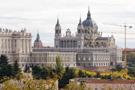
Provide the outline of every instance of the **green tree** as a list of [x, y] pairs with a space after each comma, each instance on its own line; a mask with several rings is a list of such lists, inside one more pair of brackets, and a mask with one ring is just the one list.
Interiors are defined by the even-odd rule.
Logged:
[[78, 75], [80, 77], [86, 77], [86, 73], [84, 72], [80, 69]]
[[127, 58], [129, 61], [130, 62], [134, 62], [135, 60], [135, 52], [130, 52], [127, 56]]
[[14, 63], [14, 71], [15, 75], [21, 72], [20, 67], [19, 69], [19, 65], [17, 59]]
[[3, 76], [6, 76], [11, 77], [13, 74], [13, 67], [12, 69], [11, 65], [6, 65], [8, 66], [3, 66], [0, 71], [0, 75], [2, 79]]
[[13, 74], [13, 67], [12, 69], [11, 65], [8, 64], [8, 59], [6, 55], [1, 55], [0, 58], [0, 79], [3, 79], [4, 75], [5, 76], [11, 77]]
[[[2, 84], [4, 84], [2, 88], [2, 90], [53, 90], [57, 89], [57, 83], [56, 85], [57, 81], [51, 79], [47, 80], [39, 79], [41, 80], [35, 80], [23, 78], [19, 79], [21, 80], [15, 80], [15, 79], [11, 81], [9, 80], [10, 81], [6, 81]], [[25, 83], [22, 83], [23, 82]]]
[[118, 66], [117, 64], [115, 68], [118, 69], [116, 70], [120, 72], [122, 70], [122, 66], [118, 64]]
[[63, 73], [64, 72], [64, 68], [62, 64], [61, 65], [61, 60], [60, 56], [57, 56], [56, 59], [56, 73]]
[[[86, 86], [85, 82], [81, 82], [81, 84], [78, 84], [78, 83], [74, 81], [66, 85], [65, 90], [93, 90], [93, 89], [87, 86]], [[108, 89], [107, 88], [107, 90], [108, 90]]]
[[24, 72], [28, 72], [30, 68], [26, 65], [25, 68]]
[[34, 66], [32, 69], [32, 74], [35, 79], [40, 79], [41, 78], [41, 74], [42, 68], [38, 66]]
[[0, 58], [0, 70], [3, 66], [7, 66], [8, 64], [8, 59], [6, 55], [1, 55]]
[[131, 63], [133, 62], [129, 62], [126, 64], [130, 67], [135, 67], [135, 64]]
[[96, 77], [99, 78], [100, 78], [100, 73], [98, 71]]
[[47, 67], [43, 67], [41, 73], [41, 78], [43, 79], [47, 79], [48, 78], [50, 73], [50, 69]]
[[65, 88], [65, 86], [69, 83], [69, 79], [75, 78], [79, 75], [76, 75], [75, 70], [76, 72], [76, 68], [72, 68], [66, 67], [65, 71], [63, 75], [62, 79], [59, 80], [59, 88]]

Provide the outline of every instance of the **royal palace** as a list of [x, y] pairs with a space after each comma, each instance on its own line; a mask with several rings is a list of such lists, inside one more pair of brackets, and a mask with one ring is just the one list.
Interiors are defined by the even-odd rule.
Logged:
[[8, 55], [9, 63], [13, 64], [16, 59], [20, 65], [22, 69], [26, 66], [32, 67], [36, 65], [45, 66], [55, 66], [56, 62], [56, 56], [60, 56], [64, 67], [68, 66], [71, 67], [78, 67], [101, 66], [109, 66], [112, 61], [114, 66], [115, 65], [119, 64], [123, 65], [122, 56], [122, 49], [117, 46], [116, 47], [115, 39], [113, 35], [110, 37], [103, 37], [101, 32], [98, 31], [98, 26], [94, 20], [92, 20], [90, 10], [88, 10], [87, 17], [82, 23], [81, 21], [81, 17], [77, 26], [77, 33], [75, 36], [71, 35], [71, 30], [67, 28], [66, 35], [62, 37], [61, 32], [62, 31], [59, 19], [57, 19], [57, 22], [55, 26], [55, 30], [54, 47], [47, 48], [43, 48], [42, 41], [40, 40], [40, 36], [38, 32], [37, 37], [34, 43], [34, 45], [32, 48], [32, 37], [31, 33], [27, 33], [25, 28], [20, 31], [11, 30], [7, 29], [0, 29], [0, 54]]

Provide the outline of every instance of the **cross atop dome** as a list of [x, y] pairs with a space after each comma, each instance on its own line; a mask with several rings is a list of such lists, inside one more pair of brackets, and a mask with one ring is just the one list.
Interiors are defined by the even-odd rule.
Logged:
[[91, 19], [90, 7], [88, 7], [88, 10], [87, 19]]

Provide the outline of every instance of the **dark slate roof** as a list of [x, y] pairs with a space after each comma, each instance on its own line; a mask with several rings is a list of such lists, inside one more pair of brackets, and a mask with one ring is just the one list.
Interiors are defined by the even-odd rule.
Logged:
[[[108, 37], [97, 37], [96, 40], [108, 40], [108, 38]], [[111, 37], [109, 37], [109, 39], [111, 39]]]
[[57, 21], [56, 26], [60, 26], [59, 19], [57, 19]]
[[82, 25], [81, 18], [80, 18], [78, 26], [81, 26]]
[[87, 19], [83, 21], [83, 26], [86, 26], [97, 27], [97, 25], [95, 21], [91, 19]]
[[89, 9], [88, 12], [86, 20], [84, 20], [82, 24], [84, 25], [82, 26], [84, 26], [97, 27], [97, 25], [95, 21], [91, 19], [91, 15]]
[[41, 40], [37, 39], [36, 38], [35, 42], [41, 42]]

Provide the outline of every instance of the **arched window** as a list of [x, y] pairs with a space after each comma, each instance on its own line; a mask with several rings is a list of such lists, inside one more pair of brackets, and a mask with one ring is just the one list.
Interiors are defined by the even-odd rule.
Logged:
[[78, 33], [80, 33], [80, 30], [78, 30]]
[[56, 30], [56, 33], [58, 33], [58, 30]]
[[85, 29], [85, 33], [88, 33], [87, 29], [86, 31]]

